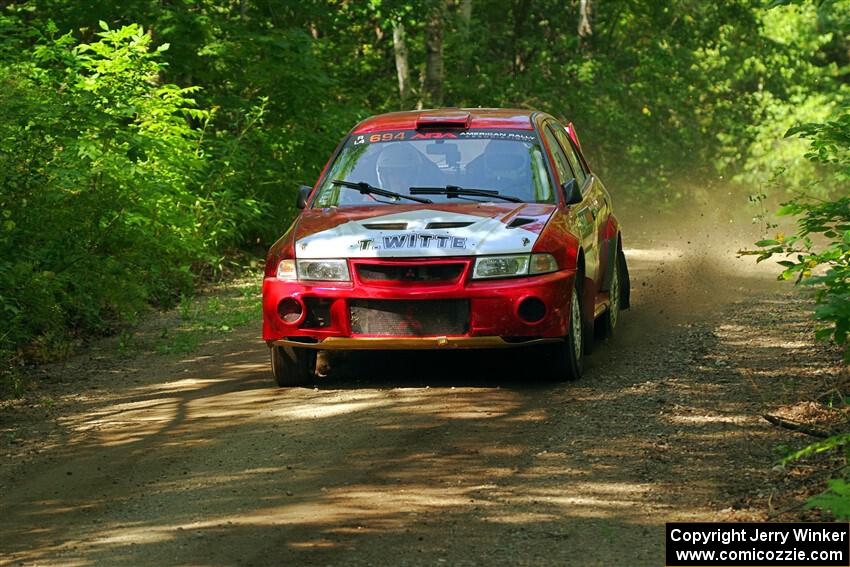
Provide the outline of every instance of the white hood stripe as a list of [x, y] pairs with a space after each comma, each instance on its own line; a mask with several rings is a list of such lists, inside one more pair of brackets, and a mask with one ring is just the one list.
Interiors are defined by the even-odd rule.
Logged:
[[[531, 252], [539, 234], [520, 228], [510, 228], [499, 219], [424, 209], [410, 211], [344, 223], [328, 230], [312, 234], [297, 241], [295, 248], [297, 258], [363, 258], [469, 256], [520, 253]], [[404, 230], [373, 230], [364, 226], [384, 223], [403, 223], [407, 225]], [[460, 228], [440, 229], [426, 229], [428, 223], [448, 223], [469, 224]]]

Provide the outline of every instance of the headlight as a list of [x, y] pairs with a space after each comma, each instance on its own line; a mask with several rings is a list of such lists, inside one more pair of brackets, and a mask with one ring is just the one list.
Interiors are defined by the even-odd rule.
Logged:
[[528, 273], [529, 259], [529, 255], [516, 255], [479, 257], [476, 261], [473, 272], [473, 279], [477, 279], [505, 277], [524, 275]]
[[476, 259], [472, 279], [479, 279], [509, 277], [553, 272], [558, 270], [557, 260], [550, 254], [528, 254], [480, 257]]
[[291, 259], [284, 259], [279, 262], [276, 274], [277, 278], [286, 281], [293, 281], [297, 280], [297, 275], [296, 271], [295, 260]]
[[556, 259], [551, 254], [545, 253], [537, 253], [531, 255], [531, 259], [529, 269], [529, 274], [541, 274], [553, 272], [558, 270], [558, 265]]
[[299, 280], [320, 281], [350, 281], [350, 278], [347, 261], [343, 259], [332, 259], [330, 260], [297, 260], [297, 272]]

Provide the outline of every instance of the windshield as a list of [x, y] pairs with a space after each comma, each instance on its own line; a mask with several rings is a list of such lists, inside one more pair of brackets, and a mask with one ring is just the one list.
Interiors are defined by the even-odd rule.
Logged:
[[[405, 202], [372, 193], [359, 192], [334, 181], [368, 184], [377, 188], [409, 196], [411, 187], [445, 188], [449, 186], [496, 191], [500, 194], [520, 201], [550, 203], [554, 201], [542, 151], [535, 133], [528, 131], [509, 130], [489, 131], [470, 130], [457, 132], [390, 131], [351, 136], [324, 179], [313, 205], [319, 207], [369, 205]], [[434, 202], [456, 202], [460, 200], [505, 202], [505, 200], [485, 195], [467, 195], [455, 193], [427, 195]]]

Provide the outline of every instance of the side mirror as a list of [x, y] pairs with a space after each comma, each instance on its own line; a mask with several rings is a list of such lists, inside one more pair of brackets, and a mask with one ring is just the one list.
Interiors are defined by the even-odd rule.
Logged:
[[565, 203], [567, 205], [579, 204], [583, 199], [576, 179], [573, 178], [561, 185], [561, 189], [564, 195]]
[[308, 186], [301, 185], [298, 189], [296, 197], [296, 206], [298, 209], [302, 209], [306, 208], [308, 199], [311, 192], [312, 192], [312, 188]]

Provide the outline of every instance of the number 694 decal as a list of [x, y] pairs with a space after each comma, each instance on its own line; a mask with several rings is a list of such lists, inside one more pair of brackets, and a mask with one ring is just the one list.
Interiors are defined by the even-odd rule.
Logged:
[[355, 136], [353, 143], [356, 145], [367, 143], [374, 143], [398, 141], [402, 141], [406, 139], [411, 132], [409, 131], [389, 131], [385, 132], [381, 132], [372, 134], [363, 134]]

